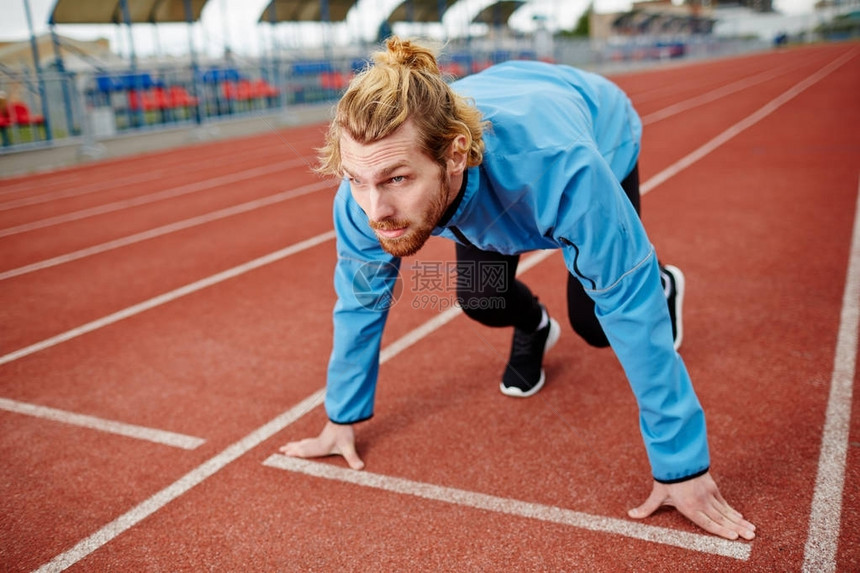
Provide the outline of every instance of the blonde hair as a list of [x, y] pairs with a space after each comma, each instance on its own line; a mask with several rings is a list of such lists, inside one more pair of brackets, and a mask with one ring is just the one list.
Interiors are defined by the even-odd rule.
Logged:
[[485, 124], [479, 110], [452, 90], [441, 73], [434, 52], [429, 48], [394, 36], [386, 40], [386, 50], [373, 53], [371, 64], [353, 78], [348, 88], [338, 104], [327, 134], [325, 144], [319, 151], [319, 164], [316, 171], [322, 174], [341, 176], [340, 138], [344, 132], [359, 143], [371, 143], [390, 135], [410, 118], [419, 132], [419, 147], [430, 157], [444, 167], [446, 153], [452, 141], [459, 135], [465, 135], [467, 140], [467, 166], [480, 165], [484, 148], [482, 134]]

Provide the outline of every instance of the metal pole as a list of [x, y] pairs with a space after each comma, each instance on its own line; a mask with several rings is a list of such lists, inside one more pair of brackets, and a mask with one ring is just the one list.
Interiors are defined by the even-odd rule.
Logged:
[[224, 45], [224, 59], [230, 61], [232, 58], [232, 50], [231, 46], [227, 13], [226, 4], [226, 0], [221, 0], [220, 8], [221, 7], [222, 30]]
[[[269, 4], [268, 11], [268, 16], [270, 27], [270, 40], [271, 44], [270, 49], [270, 71], [267, 71], [262, 75], [271, 77], [266, 77], [266, 79], [273, 84], [277, 83], [277, 65], [276, 61], [278, 50], [278, 45], [276, 35], [277, 16], [275, 2], [274, 0]], [[268, 66], [263, 65], [261, 69], [267, 70]]]
[[[268, 82], [272, 85], [277, 86], [281, 93], [285, 91], [283, 84], [280, 77], [280, 43], [277, 37], [277, 30], [279, 22], [275, 9], [275, 3], [273, 0], [271, 4], [272, 8], [270, 13], [271, 23], [272, 45], [272, 57], [271, 61], [272, 67], [271, 77], [268, 78]], [[263, 107], [268, 108], [274, 102], [273, 98], [267, 96]]]
[[52, 17], [49, 23], [52, 40], [55, 56], [55, 60], [58, 73], [60, 74], [64, 100], [64, 106], [66, 117], [66, 123], [67, 129], [70, 135], [76, 135], [78, 131], [75, 127], [73, 114], [72, 112], [71, 97], [69, 89], [70, 75], [66, 73], [61, 53], [59, 38], [55, 29], [55, 24]]
[[129, 42], [130, 62], [131, 73], [130, 83], [125, 84], [130, 86], [128, 95], [130, 104], [131, 100], [131, 95], [133, 92], [139, 107], [131, 113], [129, 117], [132, 124], [137, 123], [136, 127], [140, 127], [144, 125], [146, 120], [143, 105], [143, 79], [137, 75], [137, 63], [135, 46], [132, 29], [132, 23], [128, 6], [128, 0], [120, 0], [120, 4], [123, 20], [127, 26]]
[[332, 56], [332, 50], [330, 34], [330, 16], [328, 0], [320, 0], [320, 13], [323, 24], [324, 32], [323, 30], [324, 50], [326, 59], [330, 60]]
[[37, 40], [34, 31], [29, 0], [24, 0], [24, 4], [30, 36], [31, 47], [37, 79], [38, 90], [41, 102], [41, 108], [44, 119], [44, 123], [46, 138], [49, 142], [52, 138], [50, 124], [50, 120], [45, 88], [40, 62]]
[[124, 23], [127, 25], [128, 30], [130, 57], [132, 71], [135, 71], [137, 65], [135, 47], [132, 30], [132, 24], [128, 7], [128, 0], [120, 0], [121, 11]]
[[198, 67], [193, 41], [193, 30], [192, 26], [193, 22], [192, 13], [191, 0], [184, 0], [184, 8], [189, 38], [189, 51], [191, 63], [192, 79], [192, 94], [197, 100], [195, 107], [195, 121], [198, 125], [202, 122], [201, 113], [201, 98], [199, 96], [199, 90], [197, 89]]

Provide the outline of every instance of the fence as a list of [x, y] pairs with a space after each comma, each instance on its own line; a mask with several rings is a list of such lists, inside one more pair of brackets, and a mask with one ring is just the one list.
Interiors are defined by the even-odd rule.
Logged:
[[[96, 69], [77, 73], [48, 70], [39, 76], [0, 67], [0, 120], [0, 155], [22, 150], [73, 143], [92, 144], [119, 136], [185, 126], [198, 126], [230, 118], [240, 118], [262, 113], [275, 113], [299, 104], [335, 102], [355, 71], [367, 64], [359, 55], [325, 59], [273, 60], [246, 63], [216, 62], [117, 70]], [[586, 41], [555, 41], [551, 56], [539, 58], [582, 67], [601, 68], [636, 65], [662, 59], [706, 57], [761, 49], [767, 45], [754, 41], [722, 41], [711, 38], [688, 38], [683, 41], [667, 42], [663, 39], [641, 38], [626, 43], [597, 45]], [[539, 59], [530, 41], [522, 37], [495, 40], [450, 42], [440, 62], [441, 68], [452, 77], [460, 77], [508, 59]]]

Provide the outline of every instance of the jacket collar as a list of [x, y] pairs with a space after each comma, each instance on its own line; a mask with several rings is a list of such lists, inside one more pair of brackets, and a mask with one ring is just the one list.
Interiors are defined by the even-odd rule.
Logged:
[[462, 183], [457, 195], [443, 214], [436, 226], [436, 230], [439, 232], [446, 227], [461, 214], [468, 200], [464, 200], [467, 196], [471, 198], [477, 185], [469, 186], [470, 180], [477, 176], [477, 172], [472, 173], [470, 178], [470, 171], [477, 170], [477, 166], [468, 169], [464, 170]]

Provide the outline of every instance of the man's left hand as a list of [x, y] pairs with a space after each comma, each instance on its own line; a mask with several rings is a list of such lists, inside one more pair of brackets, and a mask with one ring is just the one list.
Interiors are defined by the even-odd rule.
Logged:
[[711, 533], [732, 540], [740, 537], [751, 541], [755, 536], [755, 526], [746, 520], [724, 500], [710, 474], [706, 473], [698, 477], [678, 483], [666, 484], [655, 481], [650, 495], [644, 503], [636, 508], [629, 510], [628, 515], [632, 518], [641, 519], [649, 516], [661, 506], [666, 505], [674, 507], [698, 526]]

